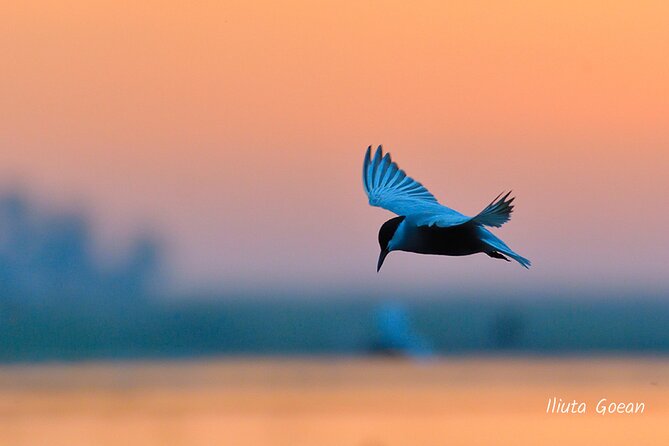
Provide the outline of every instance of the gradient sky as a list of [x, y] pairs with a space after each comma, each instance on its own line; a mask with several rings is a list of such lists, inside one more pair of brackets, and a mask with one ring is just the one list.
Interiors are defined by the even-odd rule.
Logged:
[[[392, 287], [448, 289], [550, 287], [554, 289], [588, 287], [669, 289], [669, 237], [665, 229], [669, 220], [669, 5], [665, 2], [371, 2], [231, 2], [103, 2], [63, 1], [7, 4], [0, 7], [0, 185], [22, 185], [49, 205], [76, 202], [91, 208], [102, 242], [112, 247], [117, 238], [144, 224], [154, 226], [168, 238], [173, 282], [184, 286], [267, 287]], [[444, 203], [466, 213], [476, 213], [501, 191], [512, 188], [518, 198], [513, 220], [496, 233], [535, 264], [531, 271], [482, 256], [443, 258], [392, 253], [379, 276], [375, 272], [378, 226], [392, 214], [368, 206], [361, 185], [361, 163], [366, 145], [383, 143], [403, 169], [427, 186]]]

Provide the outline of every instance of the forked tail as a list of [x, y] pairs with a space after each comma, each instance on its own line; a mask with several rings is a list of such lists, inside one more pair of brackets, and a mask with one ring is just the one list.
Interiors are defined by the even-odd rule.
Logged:
[[519, 255], [512, 250], [500, 239], [483, 227], [479, 227], [479, 238], [492, 249], [488, 254], [494, 257], [498, 257], [493, 253], [500, 253], [509, 257], [516, 261], [524, 267], [530, 269], [531, 261]]

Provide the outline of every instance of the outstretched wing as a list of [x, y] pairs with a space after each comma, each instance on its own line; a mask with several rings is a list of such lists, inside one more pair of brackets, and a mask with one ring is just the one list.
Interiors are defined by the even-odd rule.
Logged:
[[514, 207], [513, 202], [516, 198], [514, 197], [509, 198], [511, 190], [502, 197], [502, 193], [489, 204], [489, 205], [473, 218], [474, 221], [480, 224], [492, 227], [500, 227], [505, 223], [510, 220]]
[[368, 146], [363, 165], [363, 184], [371, 205], [383, 208], [402, 216], [412, 223], [419, 226], [432, 226], [447, 227], [467, 223], [471, 218], [440, 204], [434, 196], [420, 183], [410, 177], [393, 162], [389, 153], [383, 154], [382, 146], [378, 147], [372, 159], [371, 154], [371, 146]]

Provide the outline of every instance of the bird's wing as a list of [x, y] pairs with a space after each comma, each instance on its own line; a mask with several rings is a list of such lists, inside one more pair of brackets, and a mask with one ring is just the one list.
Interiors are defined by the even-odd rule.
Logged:
[[411, 178], [392, 161], [389, 153], [384, 154], [380, 145], [372, 158], [370, 145], [367, 150], [363, 165], [363, 185], [368, 196], [370, 205], [381, 207], [402, 216], [405, 216], [408, 221], [418, 226], [433, 226], [446, 227], [459, 225], [468, 222], [471, 218], [440, 204], [434, 196], [420, 183]]
[[472, 219], [475, 222], [484, 225], [494, 227], [500, 227], [505, 223], [510, 220], [514, 207], [513, 202], [516, 198], [514, 197], [509, 198], [511, 192], [507, 192], [502, 198], [502, 193], [484, 209]]

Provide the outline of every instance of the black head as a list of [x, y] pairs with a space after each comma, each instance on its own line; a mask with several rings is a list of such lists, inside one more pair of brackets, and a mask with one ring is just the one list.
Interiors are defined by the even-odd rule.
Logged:
[[381, 250], [377, 266], [377, 272], [379, 271], [386, 257], [390, 251], [388, 248], [388, 244], [395, 234], [396, 231], [400, 224], [405, 218], [404, 216], [400, 216], [391, 219], [385, 222], [381, 227], [379, 231], [378, 237], [379, 243]]

